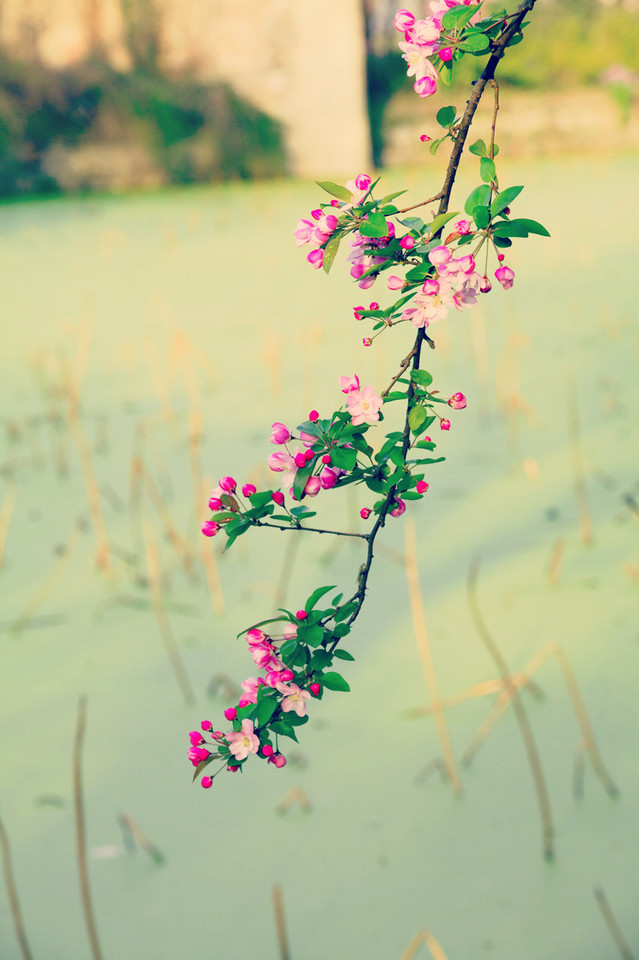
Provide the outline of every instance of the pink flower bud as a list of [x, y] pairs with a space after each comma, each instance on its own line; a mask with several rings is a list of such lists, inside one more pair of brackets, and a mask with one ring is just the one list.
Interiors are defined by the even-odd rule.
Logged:
[[211, 777], [207, 776], [203, 776], [201, 782], [201, 786], [206, 789], [208, 789], [213, 786], [213, 781]]
[[316, 410], [311, 410], [309, 414], [309, 421], [313, 422], [317, 422], [319, 418], [319, 412]]
[[338, 200], [336, 199], [334, 199], [330, 201], [330, 205], [335, 208], [339, 208], [340, 206], [340, 204]]
[[365, 507], [360, 510], [360, 514], [361, 518], [365, 520], [369, 518], [371, 514], [371, 509]]
[[393, 25], [399, 32], [404, 33], [410, 29], [415, 22], [415, 17], [412, 12], [406, 9], [401, 9], [396, 12], [394, 19]]
[[393, 291], [401, 289], [404, 285], [404, 281], [398, 276], [393, 275], [388, 278], [387, 282], [387, 286], [389, 290]]
[[369, 347], [373, 344], [371, 338], [363, 338], [362, 342], [365, 347]]
[[416, 491], [421, 494], [425, 493], [429, 488], [429, 484], [422, 480], [417, 483], [416, 487]]
[[253, 702], [250, 697], [244, 696], [242, 696], [239, 701], [238, 706], [241, 709], [249, 704]]
[[497, 257], [498, 261], [503, 262], [504, 258], [505, 260], [505, 255], [503, 254], [498, 254]]
[[330, 467], [326, 467], [320, 474], [321, 487], [324, 489], [331, 489], [336, 485], [339, 476], [335, 469], [331, 469]]
[[196, 766], [204, 760], [206, 760], [210, 755], [208, 750], [197, 746], [192, 746], [188, 753], [188, 758], [194, 767]]
[[438, 281], [433, 279], [427, 279], [424, 283], [422, 287], [422, 292], [427, 295], [431, 296], [435, 296], [439, 293], [440, 285]]
[[326, 464], [330, 464], [331, 462], [331, 458], [330, 454], [326, 454], [321, 457], [321, 459], [322, 463]]
[[379, 308], [379, 303], [375, 302], [371, 302], [369, 305], [369, 309], [372, 310], [378, 310]]
[[233, 707], [229, 707], [224, 711], [224, 715], [227, 720], [232, 721], [237, 718], [237, 710]]
[[202, 735], [199, 731], [191, 731], [189, 734], [189, 738], [192, 746], [198, 746], [204, 742]]
[[232, 765], [228, 765], [226, 769], [227, 769], [228, 772], [235, 773], [238, 771], [239, 767], [237, 766]]
[[268, 760], [269, 763], [273, 763], [277, 768], [281, 768], [285, 766], [287, 761], [283, 755], [279, 754], [276, 754], [269, 757]]
[[346, 394], [360, 389], [360, 382], [358, 376], [354, 375], [353, 377], [344, 376], [340, 376], [339, 381], [340, 388], [343, 393]]
[[438, 55], [441, 60], [445, 62], [449, 62], [453, 57], [453, 51], [451, 47], [446, 47], [439, 50]]
[[322, 485], [319, 476], [311, 476], [307, 481], [304, 490], [304, 495], [314, 497], [319, 493], [322, 488]]
[[437, 89], [437, 82], [435, 78], [428, 75], [416, 80], [414, 84], [414, 90], [420, 97], [425, 98], [434, 94]]
[[212, 495], [208, 502], [209, 509], [213, 511], [220, 510], [223, 506], [222, 502], [220, 498]]
[[457, 392], [451, 396], [451, 398], [447, 401], [449, 406], [450, 406], [454, 409], [463, 409], [466, 407], [467, 403], [465, 396], [461, 392]]
[[513, 285], [515, 274], [513, 270], [506, 266], [500, 266], [495, 272], [495, 276], [505, 290], [510, 289]]
[[265, 744], [262, 748], [262, 752], [263, 756], [268, 757], [270, 757], [274, 752], [274, 748], [269, 744]]
[[[306, 446], [312, 446], [317, 440], [317, 438], [311, 434], [305, 433], [307, 432], [300, 431], [300, 438]], [[316, 413], [316, 411], [311, 411], [311, 413]], [[309, 420], [311, 419], [309, 414]]]
[[312, 211], [311, 210], [311, 215], [315, 221], [321, 219], [322, 215], [322, 209], [318, 208]]
[[471, 229], [471, 224], [469, 220], [461, 219], [455, 222], [454, 226], [457, 233], [461, 235], [466, 235], [470, 233]]
[[451, 422], [447, 419], [444, 418], [440, 420], [440, 426], [441, 430], [447, 431], [450, 430]]
[[432, 140], [432, 139], [433, 138], [426, 134], [421, 134], [419, 140], [424, 143], [428, 142]]
[[201, 729], [204, 731], [209, 731], [212, 729], [212, 725], [211, 721], [206, 720], [201, 722]]
[[274, 444], [283, 444], [287, 442], [291, 439], [291, 434], [287, 427], [282, 422], [275, 422], [272, 426], [272, 431], [270, 439], [270, 442]]
[[485, 276], [480, 279], [479, 289], [483, 293], [489, 293], [492, 289], [492, 285], [488, 278]]
[[306, 459], [304, 453], [298, 452], [295, 456], [294, 461], [296, 466], [300, 469], [304, 467], [306, 463]]
[[267, 640], [267, 636], [261, 629], [257, 628], [253, 628], [248, 630], [246, 635], [246, 639], [249, 645], [250, 646], [260, 644]]
[[296, 614], [296, 618], [299, 620], [304, 620], [306, 619], [308, 615], [306, 611], [304, 610], [298, 610]]
[[318, 696], [321, 689], [320, 683], [315, 682], [310, 684], [309, 689], [312, 695], [316, 697]]
[[285, 501], [285, 495], [280, 491], [274, 491], [271, 496], [272, 501], [276, 503], [279, 506], [283, 506]]
[[394, 517], [398, 517], [402, 515], [406, 510], [406, 505], [404, 501], [400, 498], [396, 498], [394, 504], [393, 508], [390, 512], [390, 515]]
[[358, 190], [363, 191], [368, 191], [371, 185], [372, 181], [370, 175], [365, 174], [361, 174], [356, 177], [355, 184]]
[[411, 250], [415, 245], [415, 239], [411, 235], [407, 234], [408, 235], [403, 236], [399, 242], [400, 247], [405, 250]]
[[354, 314], [354, 318], [360, 322], [363, 318], [363, 312], [366, 308], [362, 305], [360, 305], [353, 308]]
[[216, 535], [220, 529], [218, 524], [212, 521], [206, 521], [202, 524], [201, 531], [204, 535], [208, 537], [212, 537]]
[[231, 477], [223, 477], [219, 482], [219, 487], [225, 492], [231, 494], [235, 492], [237, 485], [235, 479]]
[[256, 493], [256, 488], [253, 484], [247, 483], [242, 488], [242, 493], [244, 497], [249, 497]]
[[288, 668], [283, 669], [285, 670], [280, 671], [280, 677], [283, 682], [290, 682], [294, 677], [293, 671]]
[[323, 249], [315, 249], [310, 252], [307, 256], [307, 260], [315, 269], [319, 269], [323, 266], [324, 251]]

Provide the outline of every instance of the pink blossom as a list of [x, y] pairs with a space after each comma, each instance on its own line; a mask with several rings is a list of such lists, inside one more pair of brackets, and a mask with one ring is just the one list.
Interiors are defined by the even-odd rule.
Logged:
[[429, 484], [422, 480], [417, 483], [416, 488], [417, 493], [424, 494], [429, 488]]
[[304, 490], [304, 495], [314, 497], [320, 492], [322, 485], [320, 477], [316, 476], [311, 476], [307, 481]]
[[405, 250], [411, 250], [415, 245], [415, 240], [413, 236], [409, 234], [402, 236], [399, 242], [401, 248]]
[[465, 396], [461, 392], [457, 392], [451, 396], [451, 398], [447, 401], [449, 406], [450, 406], [454, 409], [462, 409], [466, 407], [467, 403]]
[[339, 382], [340, 388], [343, 393], [347, 394], [355, 390], [359, 390], [360, 386], [359, 376], [355, 375], [353, 377], [343, 376], [339, 377]]
[[244, 497], [249, 497], [256, 493], [257, 489], [254, 484], [246, 483], [242, 488], [242, 493]]
[[307, 256], [308, 261], [315, 269], [319, 269], [323, 266], [324, 251], [321, 249], [315, 249], [310, 252]]
[[414, 90], [420, 97], [425, 98], [434, 94], [437, 89], [437, 84], [436, 79], [430, 76], [425, 76], [415, 81], [414, 86]]
[[307, 619], [308, 615], [306, 611], [302, 609], [297, 611], [296, 616], [297, 620], [303, 620]]
[[479, 288], [482, 293], [486, 293], [492, 291], [492, 285], [487, 276], [483, 276], [480, 281]]
[[397, 276], [392, 275], [388, 278], [387, 282], [387, 286], [389, 290], [393, 291], [401, 289], [403, 287], [404, 283], [403, 279]]
[[198, 746], [204, 742], [204, 739], [199, 731], [191, 731], [189, 734], [190, 741], [192, 746]]
[[311, 683], [309, 688], [312, 695], [316, 697], [317, 697], [321, 689], [320, 683], [314, 682], [312, 683]]
[[456, 232], [462, 235], [466, 235], [470, 233], [471, 229], [471, 224], [469, 220], [461, 219], [456, 221], [454, 225]]
[[294, 458], [287, 452], [281, 452], [279, 451], [270, 455], [267, 462], [270, 470], [274, 472], [282, 472], [286, 470], [290, 470], [294, 464]]
[[208, 750], [194, 745], [188, 752], [188, 758], [194, 767], [196, 766], [204, 760], [208, 759], [210, 755]]
[[416, 20], [412, 26], [407, 32], [412, 42], [428, 50], [429, 54], [433, 53], [436, 44], [440, 37], [441, 31], [441, 27], [435, 22], [433, 18]]
[[453, 57], [453, 51], [451, 47], [444, 47], [439, 50], [438, 53], [439, 58], [444, 62], [449, 62]]
[[432, 249], [428, 254], [428, 258], [431, 263], [439, 267], [440, 265], [448, 263], [453, 255], [451, 251], [446, 245], [439, 245]]
[[393, 509], [390, 510], [390, 515], [394, 517], [398, 517], [402, 515], [406, 510], [406, 505], [404, 501], [400, 498], [395, 498]]
[[360, 511], [360, 515], [362, 519], [367, 520], [370, 516], [372, 511], [368, 508], [362, 508]]
[[425, 281], [422, 287], [422, 292], [429, 296], [435, 296], [439, 293], [440, 285], [438, 281], [434, 279], [429, 278], [425, 280]]
[[304, 467], [306, 463], [306, 458], [303, 452], [300, 451], [295, 455], [294, 460], [296, 466], [299, 470]]
[[285, 639], [290, 639], [297, 636], [297, 625], [287, 621], [283, 627], [283, 635]]
[[428, 142], [432, 140], [432, 137], [426, 134], [422, 134], [419, 138], [421, 142]]
[[362, 344], [366, 347], [370, 347], [372, 344], [372, 339], [370, 338], [363, 338], [362, 340]]
[[505, 290], [510, 289], [513, 285], [515, 274], [513, 270], [506, 266], [500, 266], [495, 272], [495, 276]]
[[379, 303], [375, 302], [371, 302], [369, 305], [369, 308], [371, 311], [380, 309], [379, 308]]
[[285, 495], [280, 491], [274, 491], [271, 496], [272, 501], [276, 503], [279, 506], [283, 506], [285, 501]]
[[299, 219], [297, 228], [294, 233], [296, 239], [297, 247], [301, 246], [310, 241], [312, 233], [315, 228], [313, 222], [303, 219]]
[[222, 477], [219, 482], [219, 486], [221, 489], [223, 491], [230, 494], [234, 493], [237, 485], [235, 479], [231, 477]]
[[228, 733], [226, 737], [231, 752], [238, 761], [244, 760], [251, 753], [257, 753], [260, 743], [258, 738], [254, 733], [254, 727], [253, 722], [249, 719], [243, 719], [241, 726], [241, 731]]
[[211, 788], [213, 784], [213, 780], [212, 778], [208, 776], [204, 776], [201, 780], [201, 786], [206, 789]]
[[356, 205], [362, 202], [368, 191], [372, 182], [372, 180], [370, 176], [366, 174], [359, 174], [355, 179], [347, 181], [345, 185], [351, 194], [351, 202]]
[[447, 431], [450, 430], [451, 424], [449, 420], [444, 418], [440, 420], [440, 426], [441, 430]]
[[331, 458], [330, 454], [324, 454], [321, 458], [322, 463], [326, 464], [330, 464], [331, 462]]
[[209, 731], [212, 729], [212, 725], [211, 721], [205, 720], [206, 721], [202, 721], [200, 726], [203, 731]]
[[274, 752], [274, 748], [269, 744], [265, 744], [262, 748], [262, 752], [263, 756], [268, 757], [270, 757]]
[[317, 422], [319, 418], [319, 412], [316, 410], [311, 410], [309, 413], [309, 421], [313, 422]]
[[264, 685], [264, 681], [262, 678], [248, 677], [246, 680], [242, 681], [241, 686], [245, 692], [245, 696], [240, 700], [239, 707], [245, 706], [249, 703], [257, 703], [257, 694], [259, 686]]
[[321, 219], [322, 215], [322, 210], [321, 208], [317, 208], [311, 211], [311, 215], [313, 219], [317, 221]]
[[436, 87], [436, 71], [432, 64], [428, 59], [429, 54], [433, 52], [434, 48], [430, 50], [413, 42], [400, 42], [398, 45], [403, 52], [402, 57], [408, 65], [407, 76], [416, 78], [416, 81], [426, 78], [432, 78], [435, 82]]
[[237, 716], [237, 710], [233, 707], [229, 707], [224, 711], [224, 715], [226, 719], [230, 721], [234, 720]]
[[310, 694], [307, 690], [303, 690], [296, 684], [285, 684], [281, 683], [276, 686], [279, 692], [285, 694], [281, 702], [281, 708], [284, 713], [293, 711], [300, 717], [304, 716], [307, 710], [306, 701], [310, 699]]
[[223, 506], [222, 502], [219, 496], [211, 496], [208, 502], [209, 509], [213, 511], [220, 510]]
[[382, 397], [376, 394], [372, 385], [367, 385], [362, 389], [353, 391], [348, 394], [346, 400], [346, 405], [352, 418], [353, 425], [360, 425], [366, 423], [372, 424], [380, 420], [379, 411], [383, 404]]
[[[300, 438], [306, 446], [310, 446], [314, 444], [317, 440], [317, 439], [314, 435], [301, 431], [300, 432]], [[310, 416], [309, 414], [309, 419], [311, 419]]]
[[206, 521], [202, 524], [201, 531], [204, 535], [208, 537], [212, 537], [216, 535], [220, 528], [218, 524], [212, 521]]
[[279, 445], [288, 442], [291, 438], [291, 434], [288, 428], [282, 422], [276, 422], [272, 424], [272, 431], [270, 441], [273, 444]]
[[280, 663], [271, 644], [267, 642], [259, 645], [253, 645], [251, 648], [251, 655], [254, 662], [259, 669], [268, 670], [277, 668]]
[[408, 9], [401, 9], [396, 12], [393, 22], [393, 25], [398, 32], [404, 33], [411, 28], [415, 21], [415, 17]]

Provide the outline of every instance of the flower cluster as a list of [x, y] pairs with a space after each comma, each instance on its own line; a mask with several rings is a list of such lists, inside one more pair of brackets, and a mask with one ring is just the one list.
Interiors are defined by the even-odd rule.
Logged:
[[[459, 6], [476, 7], [480, 4], [480, 0], [430, 0], [428, 7], [429, 16], [423, 19], [417, 19], [409, 10], [401, 9], [395, 14], [394, 27], [405, 36], [399, 43], [403, 58], [408, 64], [407, 76], [414, 77], [414, 90], [421, 97], [429, 97], [437, 91], [438, 69], [430, 58], [435, 57], [439, 67], [450, 64], [469, 34], [458, 30], [469, 22], [475, 11], [469, 11], [468, 15], [446, 18], [446, 14], [452, 9]], [[443, 28], [453, 27], [449, 32]]]

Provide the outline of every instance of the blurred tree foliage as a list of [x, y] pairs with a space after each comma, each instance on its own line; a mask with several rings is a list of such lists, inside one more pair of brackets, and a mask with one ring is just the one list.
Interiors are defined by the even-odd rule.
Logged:
[[[168, 78], [156, 69], [150, 41], [133, 47], [137, 58], [131, 72], [120, 73], [98, 58], [69, 70], [53, 70], [36, 63], [26, 64], [0, 57], [0, 196], [60, 191], [61, 186], [46, 159], [55, 145], [71, 150], [88, 144], [143, 148], [166, 183], [176, 183], [279, 175], [285, 171], [286, 161], [279, 124], [240, 98], [226, 84], [202, 84], [188, 77]], [[78, 189], [92, 189], [92, 182], [78, 183]]]

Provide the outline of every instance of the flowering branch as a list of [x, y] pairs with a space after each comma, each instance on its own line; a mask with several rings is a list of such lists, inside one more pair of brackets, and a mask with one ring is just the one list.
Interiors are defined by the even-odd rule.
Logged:
[[[520, 40], [525, 17], [537, 0], [525, 0], [512, 16], [501, 12], [480, 18], [481, 0], [430, 0], [430, 16], [420, 21], [408, 10], [398, 10], [394, 23], [405, 39], [399, 43], [417, 94], [424, 98], [436, 92], [438, 80], [449, 84], [455, 64], [466, 54], [489, 57], [460, 118], [452, 105], [440, 108], [436, 120], [445, 132], [429, 146], [433, 154], [446, 139], [453, 142], [443, 188], [431, 199], [400, 209], [392, 202], [406, 191], [375, 198], [376, 181], [364, 173], [343, 185], [325, 181], [318, 185], [332, 197], [299, 222], [295, 234], [298, 246], [311, 245], [307, 260], [315, 268], [329, 273], [343, 240], [350, 240], [350, 277], [365, 291], [387, 272], [386, 286], [397, 298], [386, 308], [376, 302], [354, 307], [354, 320], [372, 322], [372, 332], [361, 341], [368, 348], [379, 335], [405, 322], [416, 328], [414, 343], [385, 390], [378, 395], [372, 385], [361, 386], [358, 376], [340, 376], [343, 405], [325, 418], [315, 409], [293, 432], [282, 422], [273, 423], [270, 441], [279, 449], [268, 457], [269, 469], [280, 478], [279, 488], [260, 491], [250, 482], [239, 488], [233, 476], [222, 477], [208, 500], [212, 515], [201, 529], [206, 536], [226, 535], [226, 550], [253, 526], [360, 538], [367, 544], [354, 593], [345, 601], [334, 585], [317, 587], [298, 611], [284, 610], [242, 632], [260, 676], [245, 679], [238, 704], [224, 711], [232, 729], [218, 732], [207, 719], [191, 735], [190, 757], [197, 778], [213, 761], [220, 761], [215, 773], [201, 777], [202, 787], [209, 788], [218, 772], [242, 770], [248, 756], [255, 753], [280, 768], [287, 763], [280, 749], [280, 737], [297, 740], [296, 728], [308, 722], [308, 703], [329, 691], [349, 691], [347, 680], [332, 668], [335, 660], [354, 660], [341, 644], [360, 614], [365, 600], [376, 540], [388, 519], [402, 516], [411, 500], [421, 500], [429, 488], [424, 472], [446, 458], [433, 455], [437, 444], [425, 432], [434, 426], [449, 432], [448, 410], [463, 410], [467, 400], [459, 391], [446, 399], [433, 386], [433, 375], [420, 367], [423, 345], [436, 346], [425, 330], [451, 311], [474, 307], [480, 295], [491, 292], [492, 282], [476, 268], [476, 256], [483, 247], [497, 255], [496, 279], [505, 290], [513, 286], [515, 272], [502, 261], [514, 238], [549, 234], [536, 220], [510, 217], [510, 206], [523, 190], [522, 185], [500, 189], [496, 166], [495, 128], [499, 101], [494, 72], [507, 47]], [[469, 149], [479, 160], [481, 183], [465, 200], [464, 214], [442, 240], [445, 226], [459, 214], [447, 212], [464, 145], [479, 101], [488, 84], [496, 91], [489, 147], [479, 139]], [[380, 498], [359, 512], [363, 520], [375, 517], [368, 534], [306, 525], [316, 514], [307, 504], [321, 492], [356, 483]], [[401, 426], [374, 440], [376, 430], [389, 414], [390, 403], [402, 402]], [[428, 222], [405, 214], [440, 199], [438, 213]]]

